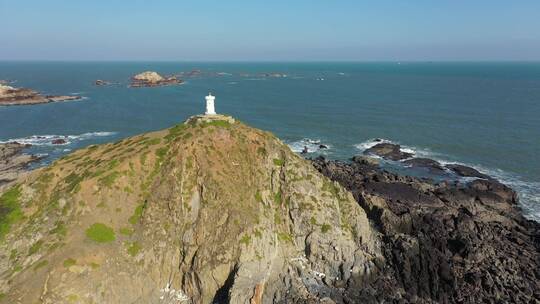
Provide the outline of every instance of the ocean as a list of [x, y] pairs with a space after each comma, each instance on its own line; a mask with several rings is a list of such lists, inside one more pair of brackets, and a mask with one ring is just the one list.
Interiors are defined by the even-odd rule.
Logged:
[[[74, 150], [91, 144], [115, 141], [136, 134], [165, 128], [183, 121], [190, 116], [204, 112], [204, 96], [211, 92], [216, 95], [216, 112], [229, 114], [252, 126], [271, 131], [297, 152], [308, 146], [308, 157], [322, 154], [331, 159], [348, 159], [372, 145], [377, 138], [400, 144], [420, 157], [429, 157], [445, 163], [459, 163], [471, 166], [500, 180], [518, 191], [522, 208], [528, 218], [540, 221], [540, 62], [441, 62], [294, 63], [100, 62], [0, 62], [0, 79], [13, 80], [12, 86], [33, 88], [46, 94], [65, 95], [74, 94], [83, 96], [83, 100], [28, 106], [0, 107], [0, 143], [14, 140], [33, 144], [30, 152], [47, 154], [46, 163]], [[128, 88], [129, 77], [148, 69], [164, 75], [200, 70], [200, 74], [185, 78], [183, 85], [154, 88]], [[116, 83], [108, 86], [94, 86], [98, 78]], [[53, 145], [51, 141], [58, 138], [66, 139], [66, 145]], [[329, 149], [319, 149], [320, 144], [326, 145]]]

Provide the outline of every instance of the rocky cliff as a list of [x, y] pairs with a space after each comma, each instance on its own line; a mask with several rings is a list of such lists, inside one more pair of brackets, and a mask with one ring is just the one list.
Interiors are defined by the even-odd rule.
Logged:
[[312, 303], [355, 302], [357, 287], [372, 280], [384, 263], [379, 240], [363, 209], [343, 187], [320, 174], [310, 163], [295, 154], [272, 134], [251, 128], [227, 116], [194, 117], [170, 129], [128, 138], [116, 143], [89, 147], [75, 152], [21, 179], [0, 196], [0, 303]]
[[[376, 230], [380, 232], [385, 264], [378, 273], [375, 279], [362, 285], [354, 298], [361, 303], [540, 303], [540, 224], [524, 218], [517, 204], [517, 195], [513, 190], [495, 180], [471, 168], [460, 165], [446, 165], [449, 169], [468, 179], [459, 179], [436, 182], [432, 180], [398, 175], [381, 169], [373, 159], [360, 156], [354, 158], [352, 162], [330, 161], [320, 158], [313, 161], [320, 172], [347, 188], [367, 213]], [[380, 145], [370, 150], [389, 159], [401, 159], [399, 146]], [[434, 173], [443, 169], [436, 161], [425, 159], [411, 159], [406, 163], [427, 167]]]

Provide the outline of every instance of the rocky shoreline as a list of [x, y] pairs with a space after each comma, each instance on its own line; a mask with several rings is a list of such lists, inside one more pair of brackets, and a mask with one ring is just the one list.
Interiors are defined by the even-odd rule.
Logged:
[[29, 172], [28, 169], [29, 165], [44, 158], [36, 155], [31, 155], [24, 153], [24, 149], [30, 146], [14, 142], [13, 142], [9, 143], [0, 144], [0, 192], [2, 191], [16, 180]]
[[434, 160], [412, 158], [397, 145], [383, 143], [370, 148], [365, 152], [392, 160], [406, 159], [410, 165], [422, 166], [438, 173], [444, 172], [445, 167], [461, 177], [477, 177], [472, 181], [464, 182], [457, 179], [438, 182], [428, 179], [399, 175], [380, 169], [377, 160], [367, 156], [357, 156], [350, 162], [330, 161], [321, 157], [312, 161], [319, 172], [339, 183], [351, 192], [381, 236], [385, 265], [380, 265], [377, 274], [367, 281], [355, 282], [354, 293], [347, 296], [353, 301], [362, 301], [369, 303], [540, 303], [540, 224], [524, 218], [518, 205], [516, 192], [492, 178], [483, 174], [472, 168], [460, 165], [448, 165], [444, 167]]
[[83, 98], [81, 96], [65, 95], [43, 95], [36, 91], [26, 88], [17, 88], [6, 85], [0, 84], [0, 106], [28, 105], [40, 104], [47, 103], [63, 101], [79, 100]]

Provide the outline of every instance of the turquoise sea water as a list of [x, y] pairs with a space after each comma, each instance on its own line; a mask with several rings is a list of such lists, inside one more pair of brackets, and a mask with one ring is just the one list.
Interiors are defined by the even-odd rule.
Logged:
[[[33, 152], [49, 154], [49, 161], [72, 150], [89, 144], [113, 141], [135, 134], [168, 127], [204, 110], [204, 97], [210, 90], [216, 97], [216, 110], [233, 116], [253, 126], [272, 131], [297, 152], [307, 145], [315, 155], [322, 153], [330, 158], [345, 159], [359, 153], [373, 142], [374, 137], [399, 143], [416, 152], [417, 156], [426, 156], [445, 162], [457, 162], [470, 165], [503, 181], [518, 190], [526, 214], [533, 219], [540, 220], [540, 63], [201, 63], [169, 62], [150, 63], [116, 62], [0, 62], [0, 79], [16, 80], [12, 85], [33, 88], [48, 94], [79, 94], [85, 98], [81, 101], [28, 106], [0, 107], [0, 141], [16, 140], [34, 143]], [[201, 69], [201, 76], [187, 78], [184, 85], [158, 88], [127, 88], [128, 80], [133, 74], [151, 69], [162, 74], [175, 74]], [[102, 87], [92, 85], [97, 78], [120, 83]], [[51, 139], [67, 135], [67, 145], [51, 145]], [[288, 77], [267, 77], [261, 73], [284, 73]], [[329, 146], [329, 150], [318, 150], [318, 141]]]

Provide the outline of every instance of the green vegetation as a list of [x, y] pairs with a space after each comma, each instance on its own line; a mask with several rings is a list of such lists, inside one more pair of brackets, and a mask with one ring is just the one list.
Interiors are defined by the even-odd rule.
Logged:
[[113, 169], [119, 165], [119, 161], [116, 159], [112, 159], [114, 160], [109, 161], [108, 166], [108, 170], [112, 170]]
[[246, 234], [247, 235], [245, 235], [240, 239], [240, 243], [242, 244], [249, 245], [251, 241], [251, 237], [250, 236]]
[[315, 218], [313, 217], [310, 218], [310, 223], [313, 225], [317, 225], [317, 222]]
[[43, 240], [40, 240], [38, 241], [32, 245], [29, 249], [28, 255], [32, 255], [38, 252], [43, 244]]
[[79, 300], [79, 296], [75, 294], [70, 294], [67, 298], [70, 303], [74, 303], [78, 301]]
[[274, 215], [274, 223], [277, 225], [281, 224], [281, 218], [278, 212], [277, 211]]
[[134, 211], [134, 214], [129, 218], [128, 222], [134, 225], [137, 224], [140, 219], [142, 216], [145, 206], [144, 202], [143, 204], [138, 205]]
[[293, 241], [292, 236], [288, 233], [279, 232], [277, 235], [278, 239], [278, 240], [293, 243]]
[[119, 229], [121, 230], [119, 230], [122, 235], [130, 236], [135, 232], [132, 229], [125, 227], [121, 228]]
[[48, 263], [48, 261], [46, 260], [42, 260], [42, 261], [38, 263], [34, 266], [34, 270], [38, 270], [38, 269], [43, 267], [47, 265]]
[[280, 205], [282, 204], [282, 199], [281, 192], [278, 192], [274, 194], [274, 200], [275, 204]]
[[161, 162], [162, 160], [165, 156], [167, 152], [167, 148], [166, 147], [162, 147], [158, 149], [157, 149], [155, 153], [156, 153], [156, 157], [157, 156], [159, 161]]
[[9, 231], [12, 225], [24, 217], [20, 207], [19, 200], [20, 194], [21, 194], [19, 185], [12, 188], [3, 194], [0, 198], [0, 242]]
[[24, 268], [20, 265], [16, 265], [13, 269], [14, 274], [16, 272], [22, 271], [21, 270]]
[[283, 166], [284, 164], [284, 160], [280, 159], [273, 159], [273, 161], [274, 165], [279, 166]]
[[257, 228], [254, 232], [254, 235], [258, 238], [262, 238], [262, 234], [260, 230], [258, 229]]
[[181, 134], [187, 127], [185, 124], [179, 124], [169, 129], [169, 134], [165, 136], [165, 138], [168, 142], [169, 141], [175, 138]]
[[261, 156], [265, 156], [267, 153], [266, 149], [263, 147], [258, 147], [257, 149], [257, 153]]
[[228, 121], [224, 120], [214, 120], [206, 122], [200, 124], [201, 127], [204, 128], [210, 126], [221, 127], [225, 128], [229, 128], [231, 125]]
[[96, 269], [100, 267], [100, 264], [93, 262], [91, 264], [90, 262], [90, 266], [92, 269]]
[[114, 171], [99, 179], [99, 182], [105, 186], [109, 188], [111, 188], [115, 181], [120, 175], [120, 173], [116, 171]]
[[141, 246], [138, 242], [134, 242], [130, 243], [126, 243], [127, 247], [128, 254], [134, 257], [135, 256], [139, 253], [142, 247]]
[[17, 258], [17, 254], [18, 254], [16, 249], [12, 249], [10, 252], [10, 254], [9, 259], [11, 260], [15, 260]]
[[255, 195], [255, 198], [257, 202], [263, 202], [263, 199], [261, 194], [258, 190]]
[[66, 191], [69, 192], [73, 192], [75, 193], [79, 191], [80, 189], [79, 185], [81, 181], [82, 183], [83, 177], [75, 173], [72, 173], [65, 177], [64, 181], [66, 184]]
[[161, 143], [161, 138], [155, 138], [147, 140], [143, 143], [148, 146], [154, 145], [158, 145], [157, 144]]
[[321, 227], [321, 232], [323, 233], [327, 233], [331, 228], [332, 227], [328, 224], [323, 224]]
[[54, 228], [51, 230], [50, 231], [51, 234], [56, 234], [63, 237], [66, 236], [67, 232], [67, 229], [63, 221], [57, 221], [56, 224], [55, 228]]
[[76, 264], [76, 260], [71, 258], [65, 259], [63, 263], [64, 267], [68, 268]]
[[105, 243], [114, 241], [116, 239], [115, 234], [113, 229], [101, 223], [96, 223], [92, 225], [86, 230], [86, 236], [90, 239], [96, 242], [101, 243]]

